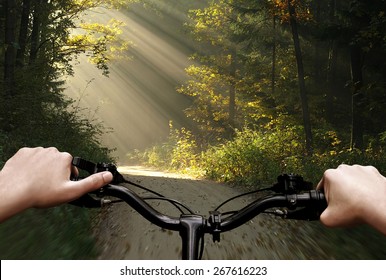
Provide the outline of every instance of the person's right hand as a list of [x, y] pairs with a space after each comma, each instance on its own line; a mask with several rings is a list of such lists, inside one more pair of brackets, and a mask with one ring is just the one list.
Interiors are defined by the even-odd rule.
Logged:
[[350, 165], [341, 165], [336, 169], [327, 169], [317, 187], [317, 189], [323, 189], [324, 191], [328, 206], [320, 217], [321, 222], [328, 227], [345, 227], [363, 223], [367, 223], [386, 235], [386, 178], [379, 173], [377, 169], [371, 166]]

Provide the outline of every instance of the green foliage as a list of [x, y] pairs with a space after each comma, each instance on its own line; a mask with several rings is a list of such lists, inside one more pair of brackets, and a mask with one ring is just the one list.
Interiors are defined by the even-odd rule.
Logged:
[[[82, 32], [69, 34], [67, 40], [62, 47], [59, 54], [67, 56], [71, 55], [73, 56], [86, 53], [90, 62], [96, 65], [98, 69], [102, 70], [105, 75], [109, 74], [108, 63], [109, 61], [120, 58], [125, 58], [125, 51], [129, 48], [129, 43], [119, 38], [121, 33], [121, 29], [124, 24], [122, 21], [112, 19], [106, 24], [91, 22], [82, 22], [78, 25]], [[71, 65], [68, 65], [67, 68], [71, 68]]]
[[319, 149], [310, 157], [303, 157], [304, 143], [301, 136], [302, 132], [299, 127], [291, 126], [287, 126], [268, 131], [260, 132], [249, 129], [238, 131], [234, 140], [229, 141], [222, 145], [210, 149], [204, 154], [201, 165], [209, 177], [218, 180], [231, 182], [239, 184], [254, 185], [264, 183], [272, 183], [279, 174], [286, 173], [294, 173], [299, 174], [316, 185], [326, 169], [335, 168], [341, 164], [350, 164], [373, 165], [379, 169], [381, 173], [386, 174], [385, 142], [380, 146], [369, 148], [365, 151], [353, 150], [343, 147], [333, 131], [329, 131], [319, 132], [317, 142], [323, 143], [324, 149]]
[[210, 178], [227, 182], [233, 182], [239, 184], [249, 184], [261, 182], [261, 180], [265, 181], [269, 178], [272, 178], [272, 174], [278, 174], [280, 167], [273, 163], [266, 151], [260, 149], [262, 143], [260, 138], [250, 130], [246, 130], [237, 132], [235, 139], [217, 147], [213, 147], [204, 154], [203, 165], [205, 172]]
[[[31, 210], [21, 214], [0, 225], [0, 258], [5, 259], [89, 259], [96, 257], [96, 251], [94, 245], [95, 241], [91, 233], [91, 221], [97, 218], [89, 210], [66, 205], [48, 210]], [[29, 118], [23, 122], [19, 122], [17, 128], [9, 132], [0, 133], [0, 162], [6, 160], [16, 152], [22, 146], [55, 146], [61, 151], [67, 151], [74, 155], [83, 157], [93, 161], [112, 161], [108, 148], [102, 146], [98, 139], [105, 130], [101, 124], [95, 123], [81, 114], [73, 101], [63, 100], [56, 106], [48, 106], [38, 114], [29, 114]], [[27, 108], [27, 104], [23, 104], [22, 108]], [[33, 103], [28, 104], [33, 107]]]
[[186, 84], [177, 90], [181, 93], [193, 97], [193, 104], [185, 110], [186, 115], [196, 122], [198, 130], [205, 134], [207, 138], [209, 134], [211, 138], [216, 139], [224, 135], [228, 123], [229, 115], [228, 111], [229, 105], [229, 76], [220, 73], [217, 67], [199, 66], [191, 65], [186, 71], [191, 78]]
[[187, 170], [191, 168], [195, 168], [197, 166], [198, 160], [197, 154], [198, 150], [197, 145], [192, 133], [184, 128], [179, 129], [173, 129], [171, 126], [171, 131], [170, 138], [175, 144], [172, 150], [171, 157], [171, 168], [179, 170]]
[[93, 213], [84, 209], [66, 205], [64, 206], [43, 210], [39, 210], [31, 209], [19, 215], [0, 224], [0, 258], [5, 259], [90, 259], [96, 256], [93, 237], [90, 233], [92, 226], [90, 222], [92, 218], [95, 218]]
[[193, 172], [215, 180], [242, 185], [265, 185], [274, 182], [277, 176], [284, 173], [297, 173], [316, 185], [326, 169], [335, 168], [341, 164], [359, 164], [376, 166], [381, 172], [386, 173], [386, 159], [385, 155], [386, 141], [385, 133], [380, 134], [365, 151], [353, 150], [346, 147], [336, 132], [326, 127], [314, 131], [315, 142], [318, 147], [311, 156], [304, 156], [305, 145], [303, 137], [303, 128], [287, 116], [282, 116], [271, 121], [267, 126], [258, 128], [245, 127], [241, 130], [237, 130], [233, 138], [215, 146], [210, 146], [201, 151], [202, 147], [198, 146], [191, 132], [184, 129], [172, 129], [168, 141], [162, 144], [147, 150], [144, 154], [140, 154], [142, 162], [153, 166], [185, 172]]
[[155, 146], [147, 150], [146, 151], [143, 157], [144, 161], [146, 162], [152, 166], [154, 166], [168, 169], [169, 167], [170, 169], [171, 161], [171, 150], [167, 142], [166, 144]]
[[282, 173], [295, 171], [301, 165], [304, 146], [301, 136], [301, 127], [294, 125], [284, 125], [281, 123], [271, 123], [270, 127], [262, 130], [255, 130], [247, 127], [237, 132], [233, 140], [228, 141], [220, 146], [213, 147], [207, 151], [203, 157], [203, 165], [206, 172], [211, 178], [224, 181], [229, 181], [234, 183], [251, 185], [256, 184], [270, 182]]
[[18, 112], [14, 112], [15, 117], [13, 121], [15, 128], [5, 133], [7, 139], [13, 141], [5, 141], [2, 147], [3, 151], [3, 159], [11, 156], [21, 147], [28, 146], [32, 147], [39, 146], [47, 147], [54, 146], [63, 151], [67, 151], [74, 155], [83, 156], [95, 161], [109, 160], [109, 149], [101, 145], [99, 138], [107, 131], [102, 124], [91, 119], [86, 116], [87, 110], [82, 110], [78, 108], [73, 100], [69, 100], [63, 96], [58, 96], [55, 104], [48, 103], [43, 106], [35, 99], [28, 99], [29, 103], [24, 103], [26, 99], [17, 100], [19, 108]]
[[127, 154], [130, 161], [137, 161], [152, 166], [169, 170], [191, 173], [197, 171], [199, 164], [199, 147], [191, 131], [184, 129], [186, 128], [175, 129], [170, 121], [170, 132], [167, 141], [161, 144], [157, 145], [145, 150], [144, 152], [135, 151], [132, 153]]
[[[110, 8], [114, 5], [127, 4], [129, 1], [66, 0], [62, 1], [45, 1], [45, 5], [37, 1], [32, 1], [29, 8], [20, 13], [28, 5], [22, 5], [23, 1], [14, 1], [15, 9], [19, 13], [13, 13], [12, 9], [6, 10], [1, 6], [0, 32], [4, 35], [0, 38], [1, 69], [2, 77], [9, 77], [0, 81], [0, 166], [19, 149], [25, 146], [54, 146], [63, 151], [95, 161], [111, 161], [110, 150], [100, 143], [100, 136], [108, 130], [100, 123], [89, 117], [87, 110], [80, 109], [77, 102], [66, 98], [63, 93], [66, 75], [73, 74], [74, 60], [81, 54], [86, 54], [104, 74], [108, 73], [107, 63], [112, 60], [114, 56], [127, 48], [127, 43], [119, 39], [121, 22], [113, 20], [106, 24], [87, 22], [87, 14], [100, 7]], [[82, 259], [95, 257], [94, 241], [91, 233], [91, 214], [88, 210], [67, 206], [46, 210], [30, 210], [15, 217], [0, 225], [0, 253], [2, 258], [23, 259]], [[13, 36], [14, 43], [10, 46], [3, 40]], [[5, 30], [12, 30], [14, 34], [4, 36]], [[5, 21], [4, 16], [13, 19]]]

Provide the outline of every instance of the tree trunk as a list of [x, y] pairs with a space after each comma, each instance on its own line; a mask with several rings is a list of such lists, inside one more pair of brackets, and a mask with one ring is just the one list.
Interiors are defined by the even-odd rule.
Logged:
[[15, 92], [15, 83], [14, 79], [15, 71], [15, 61], [17, 45], [15, 32], [16, 30], [16, 6], [14, 0], [4, 0], [6, 17], [5, 20], [5, 46], [4, 69], [4, 92], [7, 97], [13, 96]]
[[310, 118], [309, 110], [304, 77], [304, 69], [301, 50], [300, 45], [299, 36], [297, 27], [296, 14], [295, 7], [292, 5], [291, 0], [287, 0], [289, 13], [290, 17], [290, 23], [291, 27], [296, 59], [297, 65], [298, 74], [298, 78], [300, 97], [302, 109], [303, 123], [305, 132], [306, 150], [307, 155], [312, 155], [312, 134]]
[[363, 137], [363, 116], [362, 112], [364, 111], [364, 95], [362, 89], [363, 81], [362, 72], [363, 58], [363, 54], [361, 49], [359, 45], [354, 45], [350, 47], [351, 68], [352, 82], [353, 86], [352, 99], [352, 120], [351, 143], [351, 148], [356, 149], [363, 150], [364, 146]]
[[231, 81], [229, 93], [229, 124], [228, 122], [229, 127], [228, 128], [229, 132], [229, 136], [232, 137], [234, 133], [235, 125], [236, 105], [236, 87], [235, 83], [236, 79], [236, 67], [237, 61], [236, 56], [237, 52], [236, 51], [236, 47], [232, 47], [231, 54], [231, 58], [230, 73]]
[[29, 60], [29, 64], [33, 64], [37, 57], [38, 48], [40, 39], [39, 32], [40, 32], [40, 28], [39, 9], [41, 0], [35, 0], [33, 11], [33, 19], [31, 37], [31, 46]]
[[272, 58], [271, 77], [271, 89], [272, 97], [275, 93], [276, 75], [276, 50], [277, 46], [276, 39], [276, 15], [273, 15], [272, 21], [273, 27], [273, 33], [272, 52]]
[[[314, 79], [316, 84], [322, 84], [324, 81], [322, 77], [322, 67], [324, 59], [321, 54], [322, 50], [321, 41], [317, 39], [315, 40], [314, 41], [314, 70]], [[320, 0], [315, 0], [314, 7], [315, 11], [314, 14], [314, 20], [318, 26], [321, 22], [321, 5]]]
[[16, 88], [15, 77], [15, 65], [17, 44], [16, 39], [16, 14], [17, 16], [16, 8], [16, 4], [14, 0], [3, 0], [5, 15], [5, 34], [4, 41], [5, 45], [4, 64], [4, 71], [3, 75], [4, 85], [3, 96], [1, 96], [0, 113], [0, 119], [2, 119], [0, 125], [0, 129], [10, 132], [13, 128], [13, 120], [14, 112], [16, 112], [15, 103]]
[[338, 55], [337, 50], [338, 52], [337, 44], [336, 40], [331, 40], [329, 48], [329, 52], [327, 74], [327, 88], [325, 100], [325, 117], [327, 122], [331, 124], [335, 122], [334, 98], [336, 95], [336, 89], [337, 83], [336, 79], [337, 69], [337, 61]]
[[[325, 102], [325, 117], [328, 123], [335, 123], [334, 110], [334, 98], [336, 95], [336, 75], [337, 63], [338, 53], [337, 55], [338, 48], [338, 44], [335, 38], [329, 41], [329, 49], [327, 71], [327, 88]], [[330, 24], [335, 23], [336, 5], [336, 0], [329, 0], [329, 20]]]
[[22, 67], [24, 64], [26, 50], [26, 46], [28, 34], [29, 21], [30, 13], [30, 1], [32, 0], [24, 0], [23, 3], [21, 18], [20, 22], [19, 43], [19, 48], [17, 51], [16, 60], [17, 66]]

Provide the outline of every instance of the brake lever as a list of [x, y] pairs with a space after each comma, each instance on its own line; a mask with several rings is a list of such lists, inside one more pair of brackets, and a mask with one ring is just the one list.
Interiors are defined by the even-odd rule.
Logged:
[[277, 209], [272, 213], [283, 218], [284, 219], [293, 219], [297, 220], [314, 221], [319, 220], [320, 214], [321, 213], [315, 212], [310, 212], [310, 209], [306, 207], [302, 207], [295, 210], [281, 209]]
[[[79, 157], [74, 157], [72, 161], [72, 165], [78, 168], [87, 172], [91, 175], [99, 172], [108, 171], [113, 174], [113, 179], [111, 183], [116, 185], [125, 182], [124, 178], [118, 171], [115, 165], [107, 163], [98, 163], [96, 164], [92, 162], [86, 160]], [[106, 204], [110, 202], [107, 200], [102, 197], [96, 197], [92, 196], [88, 193], [73, 201], [69, 203], [76, 206], [91, 208], [99, 208]], [[101, 196], [103, 196], [103, 188], [100, 189], [91, 193]], [[79, 177], [71, 177], [71, 180], [79, 180]]]
[[311, 190], [307, 192], [294, 195], [286, 195], [288, 203], [287, 209], [283, 210], [278, 210], [274, 211], [274, 214], [280, 216], [285, 219], [289, 219], [304, 220], [312, 221], [319, 220], [322, 213], [327, 207], [327, 202], [324, 193], [321, 191], [315, 190]]
[[72, 165], [78, 168], [88, 172], [90, 175], [101, 172], [106, 171], [112, 172], [113, 178], [111, 182], [111, 183], [117, 185], [125, 182], [125, 180], [123, 176], [118, 172], [117, 168], [114, 164], [108, 163], [98, 163], [96, 164], [92, 162], [86, 160], [79, 157], [74, 157], [72, 161]]
[[277, 183], [272, 186], [271, 190], [277, 193], [288, 194], [295, 194], [303, 191], [307, 191], [312, 189], [312, 183], [310, 182], [304, 181], [302, 176], [295, 174], [283, 174], [277, 177]]

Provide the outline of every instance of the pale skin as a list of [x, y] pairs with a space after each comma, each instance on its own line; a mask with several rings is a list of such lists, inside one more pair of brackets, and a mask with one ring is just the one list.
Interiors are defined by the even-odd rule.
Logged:
[[362, 224], [367, 224], [373, 227], [385, 235], [386, 235], [386, 178], [380, 174], [378, 170], [373, 166], [347, 165], [340, 165], [339, 168], [326, 170], [316, 189], [323, 189], [325, 194], [328, 206], [321, 216], [320, 220], [326, 227], [347, 227]]
[[74, 181], [70, 180], [71, 173], [77, 173], [77, 171], [72, 165], [72, 156], [68, 153], [64, 152], [60, 152], [55, 148], [42, 148], [22, 148], [12, 157], [7, 161], [0, 173], [0, 222], [5, 220], [29, 208], [45, 208], [55, 206], [75, 200], [84, 194], [97, 189], [109, 183], [112, 179], [112, 174], [109, 172], [103, 172], [92, 175], [82, 180]]

